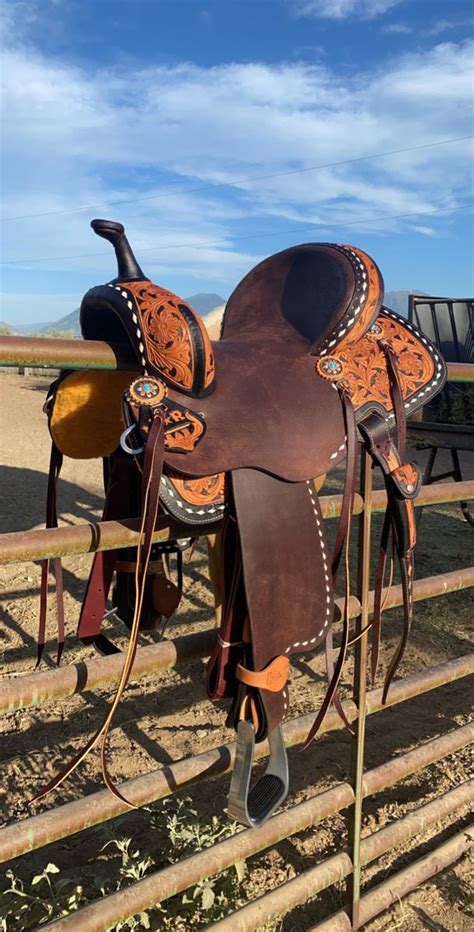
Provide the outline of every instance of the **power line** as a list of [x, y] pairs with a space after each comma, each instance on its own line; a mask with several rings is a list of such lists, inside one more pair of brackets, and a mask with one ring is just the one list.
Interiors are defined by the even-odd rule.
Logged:
[[[135, 250], [141, 253], [150, 251], [189, 248], [200, 248], [224, 243], [249, 240], [267, 237], [284, 235], [288, 233], [292, 234], [321, 227], [337, 228], [368, 224], [370, 223], [409, 218], [468, 209], [472, 206], [472, 203], [453, 207], [439, 208], [432, 210], [401, 214], [367, 218], [357, 221], [333, 223], [321, 222], [301, 227], [267, 231], [239, 236], [231, 236], [209, 241], [188, 242], [146, 247], [137, 246]], [[93, 253], [24, 259], [1, 261], [0, 265], [7, 265], [28, 264], [40, 262], [58, 261], [97, 257], [106, 253]]]
[[158, 195], [149, 195], [132, 199], [118, 200], [85, 206], [10, 217], [0, 217], [0, 222], [10, 222], [96, 210], [103, 207], [112, 207], [127, 204], [132, 204], [182, 195], [198, 193], [209, 190], [216, 190], [228, 187], [235, 187], [252, 182], [299, 174], [392, 156], [442, 146], [472, 139], [474, 135], [470, 135], [399, 149], [319, 165], [256, 176], [249, 177], [231, 182], [208, 184], [192, 188], [173, 189]]

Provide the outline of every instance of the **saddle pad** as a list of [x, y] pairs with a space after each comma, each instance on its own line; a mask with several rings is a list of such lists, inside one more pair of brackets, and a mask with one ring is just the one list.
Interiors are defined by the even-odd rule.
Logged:
[[56, 391], [49, 424], [52, 438], [57, 447], [64, 455], [76, 459], [87, 459], [111, 455], [119, 444], [120, 436], [125, 427], [122, 410], [123, 394], [135, 376], [134, 372], [120, 371], [85, 370], [70, 373], [60, 380]]

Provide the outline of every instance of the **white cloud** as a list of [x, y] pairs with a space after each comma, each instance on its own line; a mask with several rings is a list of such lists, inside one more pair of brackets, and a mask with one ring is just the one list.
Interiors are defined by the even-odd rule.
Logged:
[[398, 34], [403, 35], [412, 33], [413, 29], [409, 26], [405, 24], [399, 23], [392, 23], [385, 25], [382, 29], [382, 31], [389, 34]]
[[298, 16], [335, 19], [343, 19], [350, 17], [365, 19], [371, 19], [384, 14], [405, 0], [290, 0]]
[[[173, 276], [185, 267], [189, 276], [235, 282], [256, 260], [255, 251], [266, 253], [266, 239], [245, 242], [244, 235], [294, 227], [293, 241], [320, 237], [322, 231], [305, 231], [309, 223], [340, 224], [335, 236], [350, 238], [350, 225], [366, 218], [434, 210], [439, 205], [454, 206], [472, 193], [469, 172], [470, 142], [242, 184], [247, 177], [301, 169], [464, 135], [469, 131], [466, 115], [471, 100], [470, 73], [473, 43], [446, 44], [394, 60], [384, 68], [350, 77], [338, 74], [331, 65], [238, 63], [205, 68], [186, 63], [132, 70], [87, 71], [47, 58], [21, 46], [4, 51], [4, 217], [47, 212], [149, 196], [155, 199], [4, 224], [4, 258], [44, 259], [44, 263], [24, 264], [23, 268], [89, 272], [91, 281], [110, 278], [111, 258], [109, 246], [95, 239], [87, 226], [91, 215], [123, 220], [146, 270], [173, 286]], [[201, 185], [228, 182], [236, 187], [194, 192]], [[391, 225], [367, 224], [364, 229], [383, 230], [400, 228], [395, 220]], [[170, 188], [187, 192], [168, 196]], [[78, 255], [78, 259], [53, 260]]]

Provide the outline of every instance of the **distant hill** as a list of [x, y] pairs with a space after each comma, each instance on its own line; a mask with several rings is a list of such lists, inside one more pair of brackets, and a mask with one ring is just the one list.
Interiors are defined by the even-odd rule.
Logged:
[[[12, 334], [27, 334], [32, 332], [39, 333], [43, 331], [53, 330], [57, 332], [66, 331], [69, 337], [72, 330], [76, 336], [80, 336], [79, 319], [79, 309], [76, 309], [58, 320], [31, 324], [18, 324], [12, 325], [4, 324]], [[225, 304], [225, 299], [217, 293], [197, 293], [184, 299], [203, 317], [211, 316], [210, 324], [214, 325], [212, 334], [213, 338], [217, 338], [220, 321]], [[385, 305], [406, 318], [408, 314], [408, 297], [410, 293], [424, 294], [415, 288], [411, 290], [387, 291], [384, 298]]]
[[28, 334], [32, 332], [39, 332], [50, 327], [55, 326], [55, 324], [50, 322], [46, 322], [42, 322], [32, 323], [26, 324], [16, 323], [14, 327], [16, 333], [20, 335], [24, 335]]
[[384, 301], [385, 306], [386, 306], [402, 316], [408, 317], [408, 298], [410, 294], [423, 294], [423, 292], [414, 288], [409, 291], [399, 290], [401, 291], [389, 291], [385, 292]]
[[185, 299], [198, 313], [204, 316], [217, 307], [225, 303], [225, 299], [220, 295], [213, 293], [198, 293]]
[[[58, 320], [25, 325], [16, 325], [16, 332], [23, 334], [52, 330], [57, 331], [67, 331], [69, 336], [71, 330], [78, 336], [80, 336], [79, 316], [79, 309], [76, 309]], [[199, 293], [183, 299], [188, 303], [200, 314], [204, 316], [216, 307], [224, 304], [224, 298], [217, 294], [211, 293]]]

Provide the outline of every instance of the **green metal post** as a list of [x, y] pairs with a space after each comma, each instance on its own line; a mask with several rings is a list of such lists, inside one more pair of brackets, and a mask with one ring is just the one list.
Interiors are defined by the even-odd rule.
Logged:
[[354, 664], [353, 699], [358, 709], [358, 715], [355, 725], [355, 736], [352, 750], [351, 781], [355, 798], [354, 803], [349, 812], [349, 849], [352, 855], [353, 872], [348, 881], [348, 894], [350, 898], [352, 929], [359, 930], [359, 913], [361, 878], [361, 831], [364, 791], [363, 787], [365, 739], [368, 639], [368, 633], [370, 574], [372, 470], [368, 452], [362, 448], [361, 459], [360, 489], [365, 505], [364, 509], [358, 520], [358, 558], [357, 593], [361, 607], [361, 612], [356, 622], [356, 636]]

